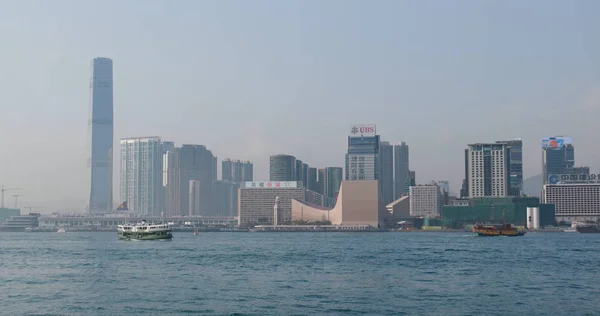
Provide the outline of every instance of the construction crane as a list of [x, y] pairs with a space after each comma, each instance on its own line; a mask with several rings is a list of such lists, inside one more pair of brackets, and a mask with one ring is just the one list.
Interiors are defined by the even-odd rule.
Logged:
[[21, 188], [5, 188], [3, 184], [0, 189], [1, 193], [1, 203], [0, 207], [3, 208], [5, 207], [4, 200], [4, 195], [5, 191], [11, 191], [20, 190], [24, 190]]
[[14, 197], [15, 201], [15, 209], [19, 208], [18, 207], [17, 204], [18, 206], [18, 197], [24, 196], [21, 194], [13, 194], [12, 196]]

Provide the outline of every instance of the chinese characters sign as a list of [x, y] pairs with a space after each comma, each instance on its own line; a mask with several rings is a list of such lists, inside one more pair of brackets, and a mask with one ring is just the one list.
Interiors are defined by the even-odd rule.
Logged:
[[548, 184], [557, 184], [580, 183], [600, 183], [600, 174], [562, 174], [560, 175], [550, 175], [548, 178]]
[[245, 188], [298, 188], [297, 181], [255, 181], [253, 182], [245, 182]]

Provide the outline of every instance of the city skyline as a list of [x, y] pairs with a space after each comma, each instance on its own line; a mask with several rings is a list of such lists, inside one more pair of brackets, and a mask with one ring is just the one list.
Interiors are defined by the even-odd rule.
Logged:
[[[300, 11], [287, 2], [272, 7], [274, 15], [264, 16], [264, 4], [189, 2], [169, 7], [173, 15], [158, 14], [152, 7], [115, 2], [110, 6], [91, 9], [90, 4], [60, 2], [34, 13], [25, 3], [15, 2], [0, 12], [0, 33], [8, 39], [7, 49], [0, 53], [2, 60], [10, 60], [0, 78], [4, 88], [2, 126], [4, 134], [0, 147], [17, 154], [5, 155], [5, 167], [0, 170], [1, 185], [24, 188], [18, 206], [30, 206], [45, 213], [56, 211], [82, 211], [89, 201], [85, 128], [88, 117], [88, 97], [89, 59], [95, 56], [106, 56], [114, 60], [114, 127], [113, 148], [118, 148], [120, 138], [155, 134], [179, 144], [204, 144], [219, 156], [253, 161], [255, 180], [268, 179], [269, 155], [288, 152], [316, 166], [343, 166], [347, 125], [361, 122], [378, 124], [378, 133], [393, 145], [402, 140], [411, 146], [410, 169], [417, 172], [419, 184], [436, 179], [449, 180], [452, 192], [457, 194], [464, 175], [463, 151], [465, 144], [523, 138], [523, 179], [542, 173], [540, 139], [554, 135], [569, 135], [577, 148], [577, 163], [598, 172], [595, 117], [600, 113], [600, 78], [598, 74], [600, 46], [594, 39], [600, 23], [592, 14], [600, 9], [599, 3], [542, 3], [538, 6], [513, 3], [439, 4], [435, 11], [424, 3], [380, 3], [376, 5], [345, 4], [343, 16], [337, 15], [339, 8], [335, 1], [318, 6], [304, 2]], [[113, 152], [113, 204], [119, 194], [118, 152]], [[107, 14], [114, 18], [108, 28], [101, 21]], [[190, 44], [188, 36], [199, 36], [203, 40]], [[43, 165], [33, 160], [43, 155]], [[238, 14], [241, 5], [246, 15]]]

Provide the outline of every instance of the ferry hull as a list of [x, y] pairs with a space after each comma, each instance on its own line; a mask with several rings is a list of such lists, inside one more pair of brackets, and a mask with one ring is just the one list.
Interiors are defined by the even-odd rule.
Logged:
[[151, 240], [168, 239], [172, 239], [173, 235], [169, 231], [168, 233], [160, 234], [155, 234], [133, 233], [119, 233], [119, 236], [118, 236], [120, 240]]

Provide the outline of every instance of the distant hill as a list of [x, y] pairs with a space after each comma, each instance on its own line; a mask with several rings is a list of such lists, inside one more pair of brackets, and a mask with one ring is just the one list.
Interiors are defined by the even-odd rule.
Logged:
[[542, 189], [543, 180], [543, 176], [544, 175], [540, 174], [525, 179], [523, 183], [523, 193], [529, 196], [531, 196], [540, 197]]

